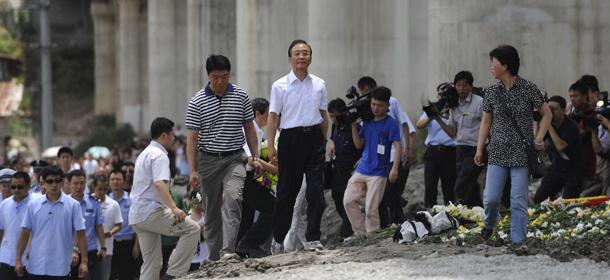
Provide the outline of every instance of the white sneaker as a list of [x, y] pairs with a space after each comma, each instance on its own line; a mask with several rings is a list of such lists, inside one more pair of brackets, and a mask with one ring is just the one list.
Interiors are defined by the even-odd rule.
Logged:
[[279, 243], [273, 239], [271, 245], [271, 254], [274, 255], [285, 253], [285, 249], [284, 248], [283, 243]]
[[305, 246], [305, 250], [313, 251], [318, 250], [323, 250], [324, 248], [321, 242], [319, 241], [307, 241]]
[[231, 260], [233, 259], [238, 260], [240, 259], [239, 255], [238, 255], [235, 253], [227, 253], [222, 256], [220, 260], [223, 261]]

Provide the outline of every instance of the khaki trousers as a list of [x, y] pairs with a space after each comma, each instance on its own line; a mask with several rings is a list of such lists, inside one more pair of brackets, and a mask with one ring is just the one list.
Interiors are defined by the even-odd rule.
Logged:
[[[352, 228], [355, 234], [361, 234], [379, 229], [380, 227], [380, 221], [378, 208], [384, 194], [387, 177], [377, 176], [369, 176], [356, 172], [355, 172], [349, 180], [344, 196], [344, 200], [343, 201], [346, 213], [352, 226]], [[358, 202], [366, 193], [365, 207], [366, 223], [361, 211]]]
[[[158, 279], [163, 261], [162, 254], [161, 234], [170, 235], [169, 228], [175, 217], [168, 207], [159, 207], [148, 216], [145, 221], [132, 225], [132, 227], [138, 235], [143, 261], [140, 273], [140, 279]], [[179, 240], [176, 247], [169, 258], [167, 274], [174, 276], [183, 276], [187, 274], [189, 268], [199, 241], [200, 229], [199, 225], [190, 219], [186, 219], [185, 221], [179, 224], [181, 229], [177, 226], [172, 227], [175, 236], [180, 236]]]

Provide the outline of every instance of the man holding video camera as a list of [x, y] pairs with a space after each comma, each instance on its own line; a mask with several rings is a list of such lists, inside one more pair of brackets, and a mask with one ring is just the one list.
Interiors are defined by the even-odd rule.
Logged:
[[591, 180], [595, 177], [596, 169], [596, 155], [592, 145], [592, 135], [591, 131], [597, 128], [598, 124], [592, 107], [588, 102], [588, 98], [589, 90], [588, 86], [584, 83], [578, 81], [569, 87], [569, 93], [570, 101], [573, 107], [569, 116], [577, 122], [580, 129], [581, 140], [584, 157], [585, 175], [586, 181]]
[[482, 106], [483, 98], [472, 93], [473, 83], [473, 75], [468, 71], [459, 71], [454, 78], [454, 84], [459, 96], [459, 105], [450, 109], [449, 124], [445, 124], [438, 115], [435, 119], [441, 127], [451, 138], [456, 137], [456, 168], [457, 176], [454, 188], [456, 197], [454, 201], [470, 207], [477, 206], [482, 206], [481, 191], [477, 180], [483, 168], [476, 165], [474, 161], [474, 157], [476, 153], [479, 131], [482, 118]]
[[[413, 143], [416, 138], [414, 127], [411, 123], [408, 117], [397, 99], [391, 96], [389, 102], [390, 105], [388, 115], [395, 119], [399, 124], [399, 131], [401, 139], [401, 146], [402, 150], [401, 161], [398, 170], [398, 179], [393, 182], [387, 180], [385, 189], [383, 199], [379, 205], [380, 228], [384, 228], [393, 223], [400, 224], [405, 221], [403, 207], [407, 202], [402, 196], [405, 188], [410, 169]], [[358, 80], [357, 86], [362, 96], [373, 91], [377, 86], [376, 82], [372, 77], [364, 76]], [[395, 148], [391, 147], [390, 163], [393, 164]]]

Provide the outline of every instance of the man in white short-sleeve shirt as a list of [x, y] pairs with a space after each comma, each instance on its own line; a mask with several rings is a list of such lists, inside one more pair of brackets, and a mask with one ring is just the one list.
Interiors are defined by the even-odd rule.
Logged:
[[151, 134], [153, 139], [150, 144], [139, 156], [135, 165], [134, 181], [130, 195], [132, 202], [128, 218], [129, 223], [138, 235], [143, 258], [143, 263], [140, 274], [140, 279], [158, 279], [162, 265], [161, 234], [170, 234], [169, 229], [175, 217], [180, 220], [180, 227], [176, 226], [172, 227], [173, 234], [180, 237], [176, 248], [170, 257], [165, 280], [186, 275], [199, 240], [199, 225], [191, 220], [185, 220], [186, 214], [175, 205], [169, 191], [168, 184], [170, 178], [169, 159], [166, 151], [171, 147], [174, 137], [173, 127], [174, 123], [168, 119], [161, 117], [153, 121], [151, 127]]
[[[281, 115], [281, 132], [277, 152], [274, 146], [269, 144], [269, 158], [273, 164], [278, 164], [280, 174], [278, 183], [275, 207], [272, 221], [274, 244], [281, 244], [290, 229], [295, 201], [301, 187], [304, 172], [307, 184], [306, 198], [308, 203], [308, 222], [306, 234], [307, 242], [306, 246], [308, 250], [323, 249], [320, 239], [320, 221], [326, 205], [324, 198], [322, 183], [322, 178], [328, 127], [328, 119], [326, 111], [327, 103], [327, 92], [325, 86], [325, 81], [309, 73], [308, 68], [312, 60], [312, 50], [305, 40], [294, 40], [288, 50], [288, 58], [293, 70], [289, 74], [276, 81], [272, 86], [271, 92], [267, 139], [274, 139]], [[272, 251], [282, 251], [280, 247]]]

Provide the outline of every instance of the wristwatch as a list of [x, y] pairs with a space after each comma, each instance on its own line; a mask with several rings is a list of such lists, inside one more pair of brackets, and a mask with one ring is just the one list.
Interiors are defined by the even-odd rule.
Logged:
[[77, 247], [73, 247], [73, 251], [78, 252], [79, 248]]
[[257, 157], [252, 157], [252, 161], [254, 162], [255, 161], [259, 161], [259, 158]]

